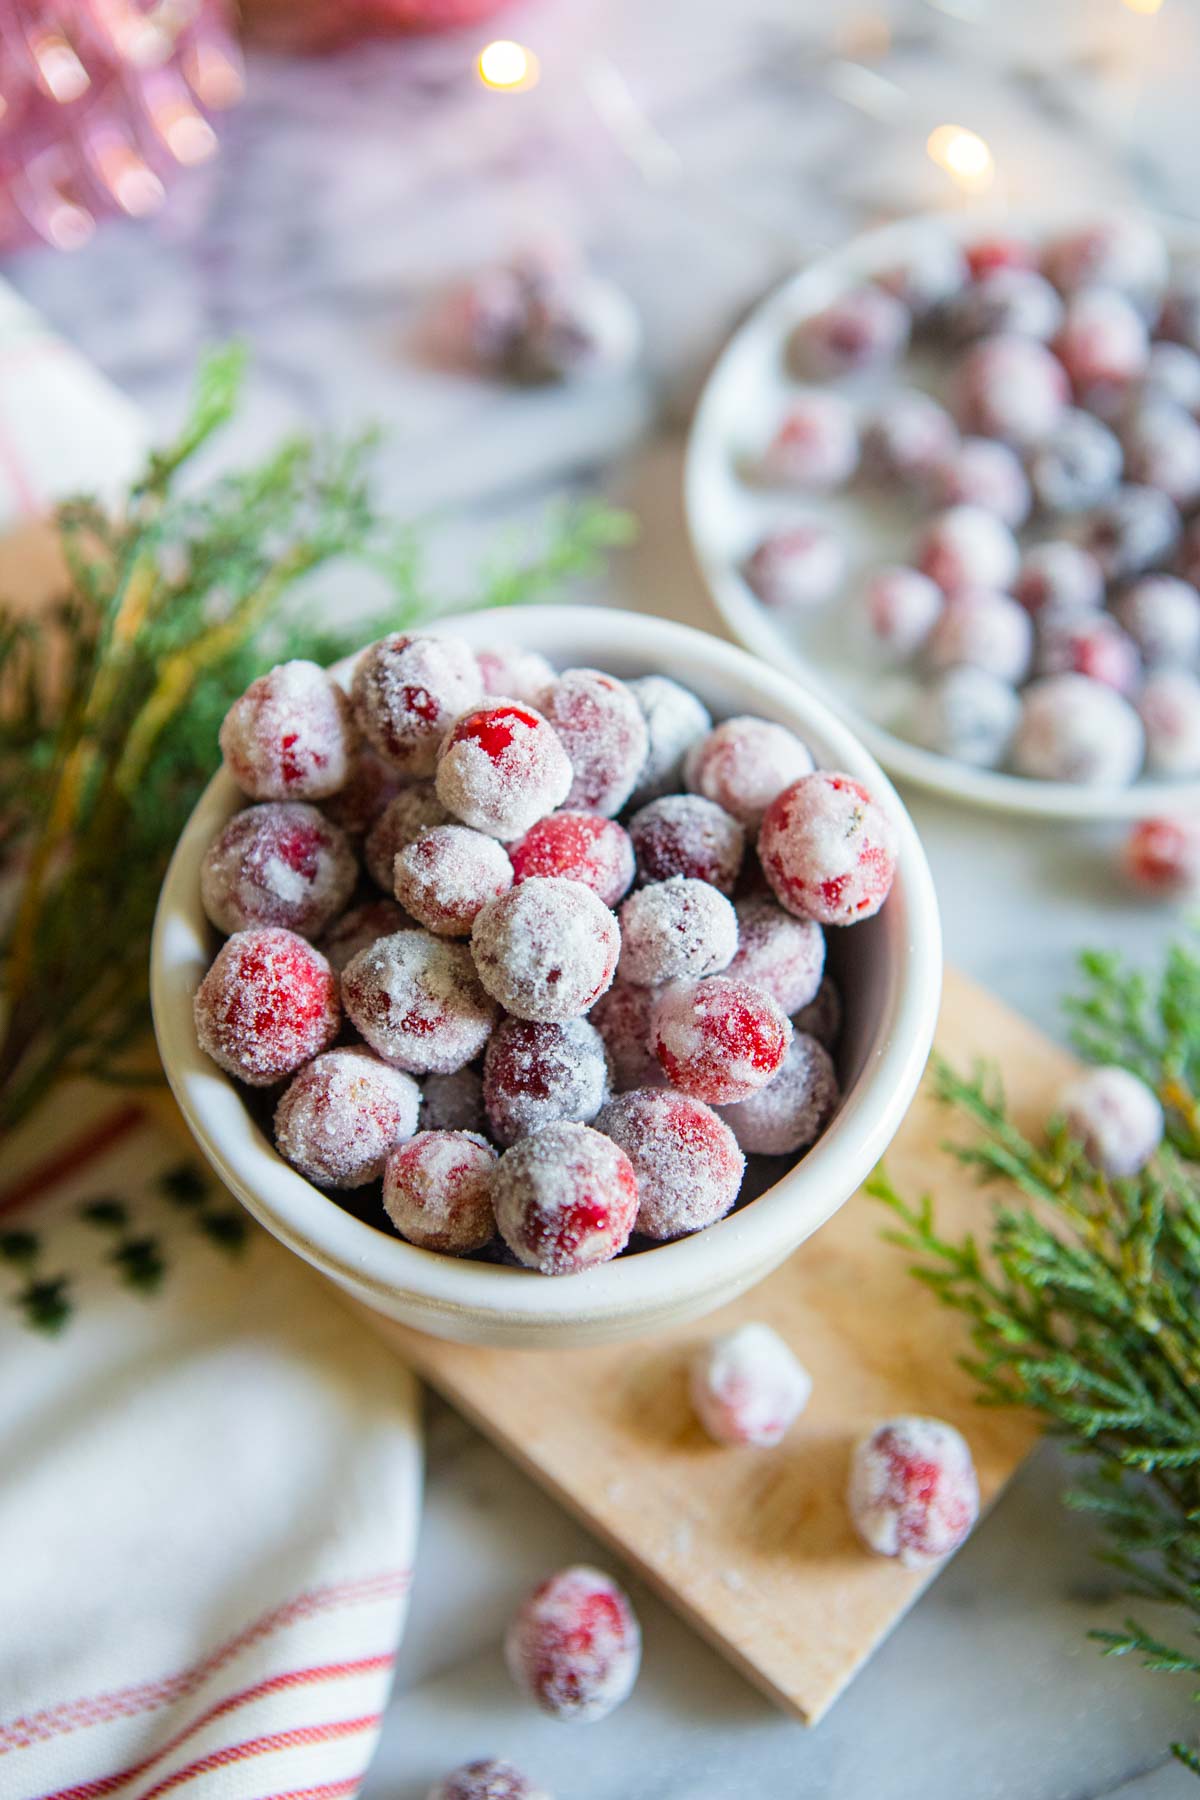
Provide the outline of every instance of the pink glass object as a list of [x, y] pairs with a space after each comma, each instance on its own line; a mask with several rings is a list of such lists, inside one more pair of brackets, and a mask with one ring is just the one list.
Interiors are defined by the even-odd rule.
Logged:
[[105, 215], [147, 216], [161, 209], [173, 174], [207, 160], [217, 147], [211, 118], [238, 100], [243, 92], [242, 64], [223, 0], [0, 0], [0, 248], [40, 237], [59, 249], [78, 249]]
[[508, 0], [243, 0], [242, 13], [249, 36], [268, 47], [317, 52], [338, 48], [355, 39], [391, 33], [434, 33], [474, 25], [503, 9]]

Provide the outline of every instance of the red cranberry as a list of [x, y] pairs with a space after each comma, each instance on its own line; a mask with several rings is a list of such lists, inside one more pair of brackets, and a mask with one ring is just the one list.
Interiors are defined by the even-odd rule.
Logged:
[[755, 717], [728, 718], [694, 746], [685, 763], [687, 787], [723, 808], [751, 832], [757, 829], [768, 806], [779, 792], [813, 768], [813, 759], [807, 747], [786, 727]]
[[783, 612], [805, 612], [824, 606], [836, 593], [846, 574], [846, 554], [840, 538], [821, 524], [805, 524], [766, 536], [757, 546], [745, 564], [745, 580], [764, 605]]
[[[647, 756], [649, 740], [645, 719], [634, 695], [623, 681], [593, 669], [565, 670], [543, 700], [548, 719], [561, 740], [574, 773], [568, 794], [552, 802], [610, 817], [619, 812], [631, 795]], [[542, 805], [541, 814], [552, 810], [552, 805]]]
[[623, 903], [620, 912], [621, 948], [618, 969], [623, 980], [647, 987], [682, 978], [699, 978], [727, 967], [738, 946], [738, 920], [729, 900], [708, 883], [676, 875], [665, 882], [642, 886]]
[[395, 856], [395, 896], [413, 917], [435, 934], [453, 937], [469, 937], [475, 918], [483, 906], [511, 888], [513, 877], [512, 865], [503, 847], [493, 838], [459, 825], [442, 825], [425, 832]]
[[936, 1419], [907, 1416], [886, 1421], [858, 1443], [853, 1454], [847, 1502], [854, 1525], [867, 1547], [881, 1555], [898, 1558], [906, 1567], [920, 1568], [946, 1557], [962, 1544], [977, 1519], [979, 1506], [978, 1485], [970, 1451], [959, 1431]]
[[779, 1335], [766, 1324], [752, 1321], [704, 1345], [693, 1358], [689, 1372], [690, 1395], [695, 1412], [708, 1435], [717, 1443], [733, 1446], [771, 1447], [779, 1443], [808, 1403], [813, 1385], [811, 1376]]
[[996, 437], [1023, 448], [1043, 442], [1059, 423], [1068, 398], [1068, 381], [1062, 366], [1045, 346], [1033, 339], [1007, 334], [983, 339], [963, 356], [958, 375], [961, 416], [967, 429], [985, 437]]
[[751, 1155], [789, 1156], [810, 1147], [821, 1136], [837, 1108], [841, 1095], [830, 1053], [814, 1038], [795, 1031], [779, 1073], [767, 1086], [745, 1100], [722, 1108], [722, 1116], [731, 1127], [742, 1150]]
[[825, 964], [825, 938], [821, 927], [812, 919], [793, 916], [768, 897], [755, 897], [738, 900], [735, 906], [738, 925], [738, 949], [726, 972], [732, 977], [760, 986], [773, 997], [785, 1013], [791, 1015], [814, 1000], [820, 987]]
[[312, 662], [297, 660], [280, 665], [257, 679], [230, 708], [220, 728], [220, 748], [232, 776], [247, 797], [260, 800], [298, 800], [322, 798], [336, 793], [350, 778], [355, 745], [349, 701], [327, 672]]
[[610, 1100], [595, 1120], [596, 1129], [613, 1139], [628, 1156], [639, 1183], [636, 1231], [657, 1241], [669, 1240], [706, 1227], [727, 1214], [737, 1198], [745, 1163], [730, 1127], [700, 1100], [659, 1087], [643, 1087]]
[[762, 473], [770, 481], [804, 489], [830, 490], [846, 483], [858, 464], [858, 441], [853, 412], [847, 400], [831, 389], [812, 388], [796, 395], [763, 456]]
[[665, 880], [678, 875], [705, 881], [727, 895], [733, 891], [745, 852], [745, 832], [737, 819], [713, 801], [694, 795], [671, 795], [652, 802], [633, 815], [629, 828], [637, 864], [637, 878], [640, 884]]
[[281, 1154], [313, 1182], [337, 1189], [353, 1189], [378, 1179], [390, 1152], [416, 1131], [421, 1095], [416, 1083], [407, 1075], [384, 1064], [365, 1048], [346, 1048], [324, 1052], [296, 1075], [280, 1100], [274, 1118], [275, 1143]]
[[662, 991], [651, 1014], [651, 1044], [670, 1083], [684, 1093], [714, 1106], [744, 1099], [771, 1081], [780, 1069], [793, 1030], [785, 1014], [769, 994], [747, 982], [719, 975], [700, 982], [676, 982]]
[[909, 332], [909, 316], [903, 305], [879, 287], [866, 286], [848, 291], [819, 312], [802, 321], [792, 336], [791, 356], [803, 374], [822, 379], [894, 363], [906, 349]]
[[537, 1588], [517, 1611], [505, 1639], [505, 1656], [516, 1686], [545, 1711], [559, 1718], [590, 1721], [604, 1717], [629, 1696], [637, 1678], [641, 1653], [641, 1633], [628, 1598], [613, 1580], [589, 1567], [579, 1566], [561, 1571]]
[[439, 801], [457, 818], [475, 830], [506, 841], [517, 837], [565, 800], [572, 786], [572, 766], [560, 737], [542, 714], [528, 706], [502, 701], [465, 714], [459, 718], [443, 741], [437, 760], [436, 788]]
[[472, 934], [472, 951], [482, 985], [506, 1010], [521, 1018], [559, 1022], [585, 1014], [613, 980], [621, 941], [616, 920], [595, 894], [581, 883], [557, 878], [529, 878], [483, 908], [477, 916]]
[[506, 1244], [521, 1263], [548, 1275], [567, 1275], [610, 1260], [626, 1247], [639, 1206], [637, 1180], [627, 1155], [607, 1137], [583, 1123], [558, 1122], [524, 1138], [504, 1152], [497, 1167], [492, 1192], [498, 1226]]
[[467, 1131], [424, 1130], [388, 1155], [384, 1173], [383, 1204], [391, 1223], [407, 1241], [425, 1249], [453, 1255], [466, 1255], [485, 1247], [496, 1233], [490, 1186], [498, 1163], [496, 1151], [483, 1139]]
[[511, 1018], [502, 1019], [489, 1041], [484, 1059], [483, 1096], [491, 1133], [498, 1143], [507, 1146], [558, 1121], [590, 1123], [609, 1096], [609, 1065], [604, 1040], [596, 1027], [581, 1017], [560, 1024]]
[[257, 928], [234, 934], [222, 947], [196, 993], [194, 1008], [199, 1047], [229, 1074], [250, 1086], [269, 1087], [329, 1047], [337, 1034], [341, 1019], [337, 981], [325, 958], [300, 936], [280, 928]]
[[602, 1035], [612, 1065], [614, 1090], [618, 1092], [662, 1082], [666, 1079], [650, 1044], [650, 1017], [656, 998], [652, 989], [617, 981], [597, 1003], [590, 1015], [590, 1021]]
[[360, 952], [343, 971], [342, 988], [346, 1012], [363, 1037], [387, 1062], [413, 1073], [452, 1072], [472, 1060], [483, 1049], [495, 1018], [495, 1007], [480, 984], [467, 946], [415, 930], [402, 930]]
[[588, 812], [562, 811], [540, 820], [518, 841], [507, 848], [517, 884], [532, 877], [558, 877], [578, 881], [591, 889], [609, 907], [615, 906], [633, 883], [635, 869], [634, 848], [628, 832], [614, 821]]
[[759, 857], [776, 896], [787, 910], [826, 924], [851, 924], [877, 913], [890, 891], [895, 871], [894, 834], [890, 820], [861, 784], [846, 774], [819, 771], [790, 786], [768, 809], [759, 839]]
[[1135, 886], [1156, 897], [1189, 900], [1200, 894], [1200, 818], [1151, 818], [1139, 821], [1132, 829], [1122, 849], [1122, 865]]
[[411, 923], [398, 905], [392, 900], [376, 899], [351, 908], [332, 924], [318, 945], [335, 973], [340, 975], [355, 956], [378, 940], [405, 928]]
[[367, 740], [387, 762], [410, 778], [433, 775], [439, 744], [456, 717], [478, 701], [482, 684], [478, 664], [468, 646], [458, 640], [431, 635], [396, 633], [367, 648], [356, 666], [351, 692], [357, 721]]
[[420, 782], [404, 788], [387, 804], [370, 830], [364, 846], [364, 859], [372, 879], [391, 896], [394, 889], [395, 859], [398, 853], [426, 831], [450, 822], [450, 815], [438, 799], [432, 783]]
[[356, 879], [357, 866], [346, 836], [314, 807], [297, 803], [267, 803], [241, 811], [226, 823], [205, 854], [200, 879], [202, 905], [210, 921], [225, 934], [258, 926], [279, 926], [309, 937], [317, 937], [346, 903]]

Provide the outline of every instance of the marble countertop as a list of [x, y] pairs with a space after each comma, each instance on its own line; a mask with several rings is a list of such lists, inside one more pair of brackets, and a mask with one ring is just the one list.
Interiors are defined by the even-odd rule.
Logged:
[[[470, 571], [497, 530], [534, 526], [551, 499], [598, 487], [638, 511], [643, 535], [593, 597], [721, 629], [686, 552], [679, 492], [685, 422], [709, 361], [745, 308], [807, 252], [881, 216], [948, 202], [920, 146], [930, 125], [948, 117], [985, 132], [997, 156], [1002, 200], [1086, 205], [1129, 193], [1186, 212], [1197, 125], [1180, 82], [1200, 39], [1197, 9], [1178, 5], [1149, 22], [1112, 5], [823, 5], [817, 0], [542, 1], [505, 21], [542, 51], [543, 85], [528, 96], [484, 95], [469, 78], [470, 42], [364, 46], [322, 64], [252, 58], [249, 101], [226, 122], [224, 154], [160, 227], [110, 226], [75, 260], [35, 250], [10, 259], [4, 273], [165, 429], [178, 415], [199, 344], [240, 333], [256, 355], [249, 403], [223, 454], [248, 457], [296, 422], [387, 426], [380, 475], [398, 516], [426, 520], [433, 574], [470, 600]], [[1187, 1684], [1103, 1661], [1084, 1634], [1124, 1614], [1114, 1580], [1090, 1557], [1087, 1528], [1057, 1504], [1067, 1471], [1053, 1450], [1034, 1457], [972, 1540], [815, 1732], [786, 1721], [652, 1597], [635, 1589], [646, 1632], [645, 1672], [629, 1705], [581, 1735], [516, 1705], [497, 1650], [514, 1599], [553, 1563], [607, 1554], [460, 1419], [431, 1402], [428, 1498], [408, 1637], [366, 1800], [420, 1800], [434, 1774], [467, 1755], [499, 1751], [526, 1765], [562, 1800], [898, 1800], [919, 1793], [963, 1800], [1172, 1800], [1193, 1790], [1166, 1747], [1196, 1727]], [[910, 792], [941, 895], [948, 956], [1050, 1030], [1079, 945], [1115, 945], [1148, 960], [1161, 945], [1170, 918], [1133, 902], [1110, 878], [1111, 832], [986, 817]], [[639, 375], [603, 388], [518, 396], [426, 368], [412, 351], [422, 309], [439, 282], [548, 224], [580, 239], [637, 300], [649, 348]], [[1069, 70], [1111, 65], [1115, 75], [1099, 93]]]

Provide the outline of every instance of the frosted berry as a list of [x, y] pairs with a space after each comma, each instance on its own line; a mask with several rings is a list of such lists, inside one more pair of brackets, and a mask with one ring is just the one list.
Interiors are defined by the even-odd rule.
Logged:
[[793, 1022], [795, 1030], [813, 1037], [827, 1049], [832, 1051], [841, 1033], [843, 1009], [839, 988], [831, 975], [825, 974], [815, 1000], [794, 1015]]
[[377, 941], [353, 959], [342, 974], [342, 994], [347, 1014], [368, 1044], [393, 1065], [412, 1073], [451, 1072], [471, 1061], [484, 1048], [495, 1017], [495, 1007], [480, 984], [467, 946], [415, 930], [403, 930]]
[[560, 738], [574, 773], [568, 793], [541, 809], [543, 814], [558, 804], [611, 817], [622, 809], [634, 788], [649, 749], [649, 735], [642, 711], [626, 683], [592, 668], [565, 670], [543, 700], [547, 717]]
[[372, 749], [363, 746], [354, 758], [346, 783], [337, 793], [326, 798], [322, 803], [322, 810], [329, 819], [353, 838], [363, 838], [400, 789], [399, 777]]
[[611, 1578], [585, 1565], [563, 1569], [532, 1592], [514, 1616], [505, 1638], [505, 1657], [511, 1675], [519, 1690], [546, 1712], [562, 1720], [595, 1721], [607, 1715], [629, 1696], [637, 1679], [641, 1655], [641, 1631], [627, 1596]]
[[627, 1155], [607, 1137], [585, 1124], [559, 1122], [519, 1141], [505, 1152], [497, 1166], [492, 1192], [498, 1226], [506, 1244], [521, 1263], [548, 1275], [567, 1275], [610, 1260], [624, 1249], [634, 1225], [638, 1203], [637, 1179]]
[[814, 1000], [820, 988], [825, 964], [826, 947], [823, 930], [814, 920], [789, 914], [769, 897], [749, 897], [735, 902], [738, 933], [737, 951], [726, 971], [731, 976], [763, 988], [789, 1016]]
[[812, 1377], [780, 1336], [768, 1324], [750, 1322], [703, 1345], [692, 1357], [689, 1369], [690, 1396], [695, 1413], [710, 1438], [721, 1445], [771, 1447], [779, 1443], [807, 1405], [812, 1393]]
[[277, 1104], [274, 1121], [275, 1142], [282, 1156], [315, 1183], [337, 1189], [353, 1189], [380, 1178], [388, 1154], [416, 1131], [421, 1094], [411, 1077], [386, 1065], [361, 1047], [331, 1050], [317, 1057], [296, 1075]]
[[924, 324], [940, 313], [961, 290], [968, 278], [969, 271], [961, 248], [949, 234], [935, 229], [929, 229], [915, 235], [906, 248], [876, 276], [877, 284], [908, 309], [915, 323]]
[[265, 803], [233, 815], [210, 845], [201, 864], [200, 891], [205, 914], [216, 928], [226, 934], [256, 926], [278, 926], [316, 938], [347, 902], [357, 875], [357, 864], [346, 836], [314, 807], [300, 803]]
[[1194, 354], [1200, 350], [1200, 266], [1191, 261], [1175, 272], [1168, 290], [1164, 297], [1157, 329], [1160, 336], [1168, 341], [1171, 349], [1184, 347]]
[[1140, 406], [1127, 423], [1123, 435], [1126, 470], [1131, 481], [1161, 490], [1179, 507], [1186, 510], [1192, 507], [1200, 496], [1200, 427], [1190, 415], [1174, 404], [1159, 401]]
[[1179, 540], [1181, 527], [1178, 510], [1168, 496], [1153, 488], [1129, 484], [1121, 486], [1109, 501], [1094, 512], [1083, 539], [1108, 580], [1124, 580], [1168, 562]]
[[581, 1017], [561, 1024], [506, 1018], [497, 1026], [486, 1048], [483, 1076], [483, 1095], [491, 1136], [505, 1146], [561, 1120], [590, 1124], [609, 1096], [609, 1062], [603, 1038], [593, 1025]]
[[1145, 733], [1147, 770], [1154, 774], [1172, 778], [1192, 778], [1200, 776], [1200, 680], [1189, 670], [1163, 668], [1154, 671], [1148, 676], [1138, 698], [1137, 706]]
[[1078, 399], [1102, 411], [1111, 411], [1144, 372], [1149, 355], [1149, 341], [1145, 323], [1135, 306], [1117, 291], [1090, 287], [1074, 295], [1068, 303], [1062, 328], [1056, 341], [1056, 349]]
[[1005, 760], [1021, 714], [1021, 701], [1013, 686], [982, 669], [965, 664], [949, 669], [923, 686], [912, 702], [906, 722], [906, 733], [918, 745], [933, 752], [976, 767], [996, 768]]
[[930, 472], [933, 499], [940, 506], [971, 505], [990, 512], [1011, 528], [1019, 527], [1028, 517], [1032, 504], [1030, 485], [1020, 459], [1010, 446], [995, 439], [968, 437]]
[[1135, 1176], [1157, 1151], [1164, 1135], [1163, 1109], [1156, 1095], [1141, 1079], [1119, 1066], [1094, 1067], [1068, 1083], [1059, 1096], [1056, 1111], [1061, 1114], [1068, 1133], [1079, 1142], [1089, 1160], [1102, 1172], [1113, 1178]]
[[1113, 606], [1115, 616], [1137, 645], [1147, 665], [1153, 667], [1163, 664], [1196, 665], [1200, 660], [1200, 595], [1191, 584], [1171, 575], [1159, 574], [1142, 577], [1122, 593]]
[[611, 1099], [595, 1120], [596, 1129], [613, 1139], [627, 1155], [636, 1174], [638, 1189], [636, 1231], [656, 1241], [666, 1241], [705, 1228], [726, 1215], [736, 1201], [744, 1169], [744, 1158], [728, 1125], [703, 1102], [663, 1087], [643, 1087]]
[[711, 1105], [725, 1105], [748, 1097], [776, 1077], [793, 1031], [789, 1019], [767, 992], [744, 981], [718, 974], [700, 982], [678, 982], [662, 990], [651, 1013], [651, 1043], [671, 1086]]
[[1099, 608], [1104, 602], [1104, 579], [1095, 558], [1087, 551], [1067, 539], [1053, 539], [1034, 545], [1023, 556], [1012, 594], [1030, 614], [1079, 612]]
[[910, 486], [922, 484], [953, 457], [958, 443], [958, 430], [949, 412], [930, 396], [919, 389], [900, 389], [880, 400], [862, 433], [862, 458], [864, 470], [874, 479]]
[[479, 700], [482, 684], [479, 666], [468, 645], [456, 639], [431, 635], [395, 633], [368, 647], [356, 665], [352, 687], [355, 716], [366, 739], [385, 760], [408, 778], [429, 777], [434, 771], [440, 742], [456, 718]]
[[681, 787], [684, 758], [692, 745], [712, 728], [711, 715], [696, 694], [666, 676], [650, 675], [628, 683], [647, 724], [649, 748], [629, 804], [638, 808], [652, 800], [677, 791]]
[[610, 1059], [614, 1092], [663, 1083], [666, 1079], [650, 1044], [650, 1016], [657, 997], [652, 989], [616, 981], [595, 1006], [588, 1021], [601, 1033]]
[[866, 1547], [880, 1555], [897, 1558], [906, 1568], [920, 1569], [949, 1555], [965, 1541], [977, 1519], [979, 1507], [978, 1483], [970, 1451], [960, 1432], [940, 1420], [909, 1415], [890, 1419], [861, 1440], [853, 1451], [847, 1499], [852, 1522]]
[[446, 1074], [429, 1074], [423, 1081], [421, 1122], [424, 1130], [460, 1131], [486, 1135], [488, 1127], [482, 1092], [482, 1077], [474, 1067], [466, 1067]]
[[724, 809], [751, 832], [756, 831], [769, 804], [784, 788], [813, 769], [813, 759], [807, 747], [788, 728], [760, 718], [739, 716], [725, 720], [693, 747], [686, 760], [685, 775], [688, 788]]
[[509, 1012], [520, 1018], [560, 1022], [585, 1014], [612, 982], [621, 943], [616, 919], [590, 888], [570, 879], [535, 877], [519, 883], [507, 894], [488, 904], [477, 916], [472, 934], [472, 953], [484, 988]]
[[469, 937], [475, 918], [483, 906], [511, 888], [514, 873], [507, 853], [496, 839], [462, 825], [446, 824], [424, 832], [395, 856], [394, 883], [397, 899], [417, 921], [435, 934], [453, 937]]
[[1042, 265], [1046, 274], [1061, 291], [1068, 294], [1095, 285], [1116, 289], [1145, 306], [1158, 298], [1168, 279], [1167, 249], [1159, 232], [1146, 220], [1129, 214], [1106, 218], [1057, 236], [1043, 250]]
[[1191, 414], [1200, 408], [1200, 356], [1194, 348], [1186, 348], [1182, 343], [1158, 342], [1151, 345], [1145, 370], [1138, 391], [1139, 400], [1150, 403], [1170, 403]]
[[281, 928], [258, 928], [236, 933], [225, 942], [197, 990], [193, 1009], [200, 1048], [229, 1074], [250, 1086], [267, 1087], [291, 1074], [331, 1045], [342, 1020], [337, 981], [325, 958], [302, 937]]
[[983, 437], [995, 437], [1023, 448], [1036, 445], [1048, 438], [1060, 420], [1068, 398], [1068, 381], [1062, 365], [1046, 346], [1030, 338], [1008, 334], [982, 339], [963, 356], [957, 375], [959, 416], [966, 429]]
[[979, 507], [961, 505], [950, 508], [934, 518], [922, 533], [917, 546], [916, 565], [949, 596], [968, 588], [987, 588], [1006, 592], [1016, 575], [1019, 564], [1019, 550], [1011, 530], [993, 514]]
[[1052, 284], [1032, 268], [1009, 265], [988, 271], [963, 291], [949, 311], [948, 322], [951, 335], [963, 342], [999, 334], [1014, 334], [1048, 343], [1056, 336], [1063, 318], [1063, 303]]
[[727, 967], [739, 944], [737, 921], [731, 902], [710, 884], [677, 875], [664, 882], [641, 886], [620, 907], [621, 953], [618, 967], [622, 979], [637, 985], [655, 986], [681, 978], [696, 979]]
[[550, 1800], [550, 1796], [535, 1785], [510, 1763], [491, 1757], [470, 1762], [444, 1776], [428, 1793], [425, 1800]]
[[925, 651], [929, 665], [935, 672], [964, 664], [980, 668], [1001, 680], [1019, 684], [1028, 673], [1032, 662], [1034, 633], [1030, 617], [1023, 607], [1007, 594], [981, 589], [962, 590], [949, 600], [929, 638]]
[[821, 1136], [841, 1099], [837, 1077], [829, 1052], [813, 1037], [795, 1031], [780, 1071], [772, 1082], [748, 1099], [722, 1108], [722, 1116], [732, 1129], [742, 1150], [749, 1154], [784, 1156], [809, 1148]]
[[858, 464], [859, 448], [853, 411], [847, 401], [834, 390], [815, 388], [796, 394], [763, 455], [760, 472], [768, 481], [807, 490], [828, 490], [841, 486], [853, 473]]
[[869, 368], [885, 367], [897, 361], [907, 346], [910, 318], [904, 306], [879, 287], [866, 286], [848, 291], [819, 312], [805, 318], [792, 335], [790, 357], [800, 372], [812, 378], [825, 379]]
[[1053, 675], [1072, 671], [1103, 683], [1124, 694], [1130, 694], [1140, 679], [1141, 667], [1139, 652], [1132, 639], [1108, 613], [1095, 612], [1082, 614], [1045, 614], [1039, 621], [1038, 674]]
[[841, 539], [823, 524], [807, 523], [768, 535], [762, 539], [745, 563], [745, 580], [764, 605], [777, 611], [803, 613], [823, 606], [835, 595], [846, 574], [846, 555]]
[[875, 915], [888, 897], [895, 871], [894, 833], [890, 819], [862, 785], [847, 774], [818, 771], [793, 784], [775, 800], [765, 816], [759, 841], [759, 857], [770, 885], [785, 909], [828, 925], [848, 925]]
[[468, 1255], [485, 1247], [496, 1234], [490, 1187], [499, 1161], [495, 1150], [482, 1138], [466, 1131], [422, 1130], [390, 1154], [384, 1171], [383, 1202], [386, 1213], [400, 1235], [420, 1248], [452, 1255]]
[[528, 284], [526, 312], [509, 369], [518, 380], [532, 383], [592, 380], [627, 369], [637, 358], [641, 334], [638, 317], [629, 299], [619, 287], [577, 263], [573, 266], [563, 265]]
[[437, 797], [432, 782], [421, 782], [402, 789], [385, 807], [369, 831], [364, 846], [364, 860], [372, 878], [389, 896], [393, 893], [395, 860], [400, 851], [426, 831], [450, 822], [450, 815]]
[[314, 800], [334, 794], [349, 780], [355, 749], [355, 734], [347, 697], [324, 669], [309, 661], [295, 660], [280, 665], [255, 680], [226, 714], [218, 735], [224, 761], [238, 787], [250, 798], [260, 800]]
[[1183, 531], [1175, 561], [1176, 572], [1194, 587], [1200, 586], [1200, 518], [1195, 518], [1188, 522]]
[[1143, 762], [1144, 736], [1136, 711], [1116, 690], [1080, 674], [1070, 673], [1038, 679], [1024, 691], [1021, 716], [1012, 745], [1012, 762], [1016, 772], [1032, 778], [1100, 786], [1126, 786], [1137, 776]]
[[475, 830], [502, 840], [514, 839], [566, 800], [572, 788], [572, 765], [560, 737], [544, 716], [531, 706], [502, 701], [466, 713], [456, 721], [443, 742], [437, 759], [436, 788], [439, 801], [458, 819]]
[[644, 884], [682, 875], [707, 882], [727, 895], [732, 893], [742, 864], [745, 848], [745, 832], [742, 825], [721, 805], [700, 795], [678, 794], [657, 799], [640, 809], [630, 821], [629, 830], [636, 857], [638, 882]]
[[539, 821], [521, 839], [507, 847], [515, 881], [520, 882], [529, 878], [555, 876], [577, 881], [590, 888], [609, 907], [615, 906], [632, 885], [635, 869], [634, 849], [628, 832], [615, 821], [585, 812], [561, 811]]
[[1081, 409], [1068, 408], [1062, 415], [1056, 427], [1037, 449], [1029, 462], [1029, 477], [1037, 503], [1048, 513], [1069, 515], [1084, 512], [1110, 499], [1122, 474], [1123, 454], [1118, 437], [1102, 422]]
[[335, 920], [318, 944], [335, 973], [340, 975], [353, 957], [379, 939], [404, 928], [411, 923], [395, 901], [379, 898], [355, 906]]
[[538, 652], [517, 645], [480, 647], [476, 653], [485, 695], [513, 700], [536, 707], [546, 689], [553, 684], [556, 674], [548, 659]]
[[862, 602], [868, 630], [876, 643], [899, 659], [909, 658], [923, 646], [937, 622], [944, 605], [944, 598], [940, 589], [929, 577], [914, 569], [901, 566], [888, 566], [873, 571], [865, 581]]
[[1132, 829], [1121, 850], [1122, 866], [1133, 885], [1151, 896], [1175, 900], [1192, 900], [1200, 895], [1200, 817], [1188, 818], [1152, 818], [1139, 821]]
[[999, 269], [1034, 269], [1038, 260], [1033, 247], [1028, 241], [1016, 236], [997, 233], [974, 240], [965, 251], [969, 273], [974, 281], [982, 281]]

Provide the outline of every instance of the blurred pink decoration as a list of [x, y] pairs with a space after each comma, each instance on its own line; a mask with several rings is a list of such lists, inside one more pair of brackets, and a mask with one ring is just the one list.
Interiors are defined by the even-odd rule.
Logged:
[[336, 48], [356, 38], [389, 33], [430, 33], [473, 25], [501, 10], [508, 0], [245, 0], [241, 10], [250, 36], [273, 48], [290, 48], [313, 52]]
[[242, 64], [225, 4], [217, 0], [0, 0], [0, 248], [39, 238], [62, 250], [80, 247], [104, 215], [147, 216], [162, 208], [173, 174], [208, 160], [218, 147], [211, 117], [237, 101], [243, 92]]

